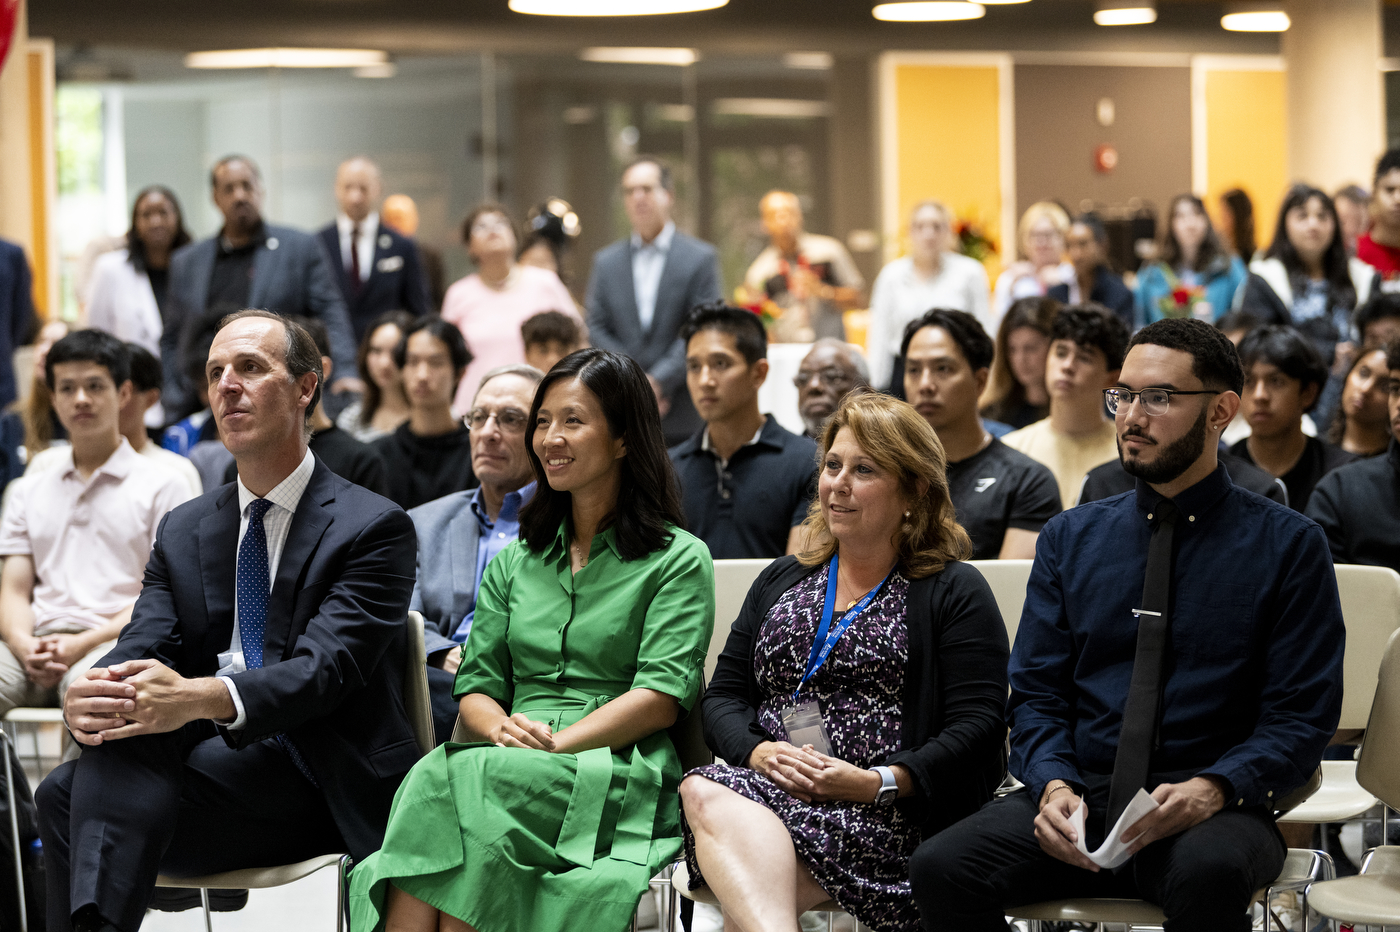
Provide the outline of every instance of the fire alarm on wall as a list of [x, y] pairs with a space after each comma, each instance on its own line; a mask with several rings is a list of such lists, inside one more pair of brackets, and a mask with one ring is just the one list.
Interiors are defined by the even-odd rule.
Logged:
[[1101, 144], [1094, 149], [1094, 167], [1097, 172], [1106, 174], [1112, 172], [1118, 164], [1119, 156], [1115, 147], [1108, 144]]

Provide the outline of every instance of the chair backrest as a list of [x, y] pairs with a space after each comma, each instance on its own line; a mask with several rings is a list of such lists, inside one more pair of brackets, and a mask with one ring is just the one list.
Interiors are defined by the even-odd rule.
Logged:
[[1027, 584], [1033, 560], [976, 560], [969, 563], [979, 570], [991, 588], [1006, 627], [1009, 643], [1014, 644], [1025, 599]]
[[1382, 655], [1370, 714], [1357, 765], [1357, 779], [1361, 786], [1392, 808], [1400, 807], [1400, 631], [1391, 635]]
[[435, 746], [435, 735], [426, 669], [426, 657], [423, 616], [419, 612], [410, 611], [407, 616], [408, 641], [407, 664], [404, 685], [404, 703], [417, 741], [423, 754], [430, 752]]
[[1335, 568], [1346, 633], [1343, 682], [1344, 690], [1339, 729], [1364, 728], [1372, 709], [1372, 702], [1382, 655], [1392, 634], [1400, 625], [1400, 574], [1387, 567], [1342, 564]]
[[714, 572], [716, 591], [716, 608], [714, 629], [706, 659], [705, 672], [705, 682], [711, 681], [717, 660], [727, 641], [732, 626], [755, 579], [773, 560], [767, 559], [714, 560]]

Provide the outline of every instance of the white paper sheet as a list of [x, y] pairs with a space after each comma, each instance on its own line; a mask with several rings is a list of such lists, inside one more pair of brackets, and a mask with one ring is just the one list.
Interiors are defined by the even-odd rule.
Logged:
[[1139, 789], [1097, 851], [1089, 852], [1086, 845], [1085, 823], [1087, 808], [1082, 800], [1079, 808], [1069, 820], [1077, 835], [1076, 847], [1101, 868], [1110, 869], [1118, 867], [1129, 859], [1128, 849], [1131, 845], [1120, 840], [1123, 833], [1145, 815], [1159, 807], [1159, 803], [1144, 789]]

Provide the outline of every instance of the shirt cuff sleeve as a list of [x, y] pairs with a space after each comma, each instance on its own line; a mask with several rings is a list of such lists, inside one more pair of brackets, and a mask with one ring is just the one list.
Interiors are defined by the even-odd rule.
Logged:
[[246, 725], [247, 715], [238, 690], [232, 678], [228, 676], [219, 676], [218, 679], [225, 683], [236, 710], [236, 715], [233, 721], [229, 723], [219, 723], [229, 730], [235, 731], [243, 729]]

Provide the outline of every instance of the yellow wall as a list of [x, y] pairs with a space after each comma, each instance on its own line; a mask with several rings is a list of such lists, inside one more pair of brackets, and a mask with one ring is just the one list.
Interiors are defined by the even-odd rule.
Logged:
[[931, 198], [944, 201], [959, 219], [975, 218], [1004, 252], [1000, 223], [1002, 204], [1000, 157], [1000, 101], [999, 70], [996, 66], [918, 65], [905, 64], [894, 68], [898, 165], [898, 214], [901, 233], [900, 253], [905, 252], [908, 214], [914, 203]]
[[1240, 186], [1254, 202], [1256, 238], [1261, 247], [1267, 247], [1276, 219], [1277, 208], [1289, 183], [1287, 160], [1286, 74], [1278, 70], [1208, 70], [1205, 75], [1207, 174], [1205, 199], [1213, 215], [1217, 213], [1220, 193]]

